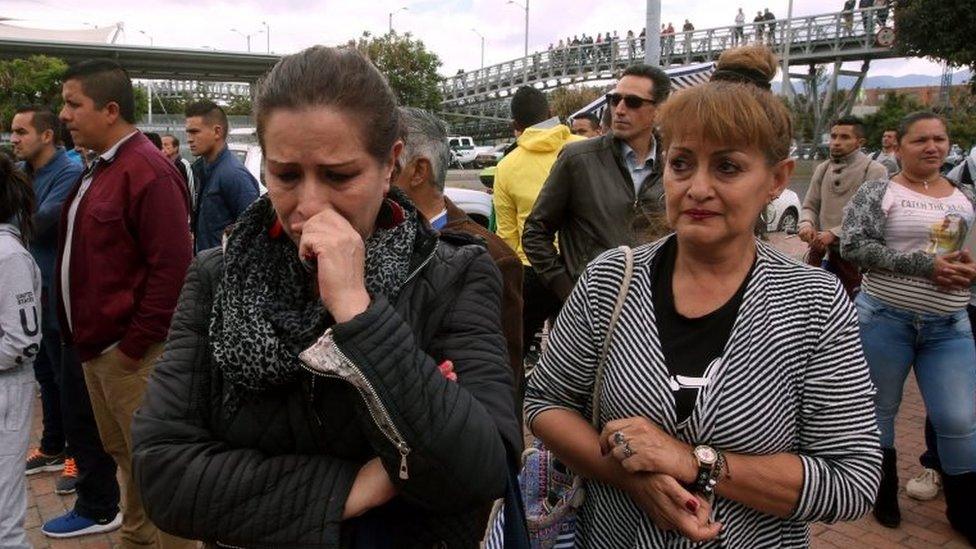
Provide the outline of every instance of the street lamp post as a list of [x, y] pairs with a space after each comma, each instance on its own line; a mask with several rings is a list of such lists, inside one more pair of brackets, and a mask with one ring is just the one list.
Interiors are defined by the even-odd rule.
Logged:
[[246, 39], [246, 44], [248, 53], [251, 53], [251, 37], [260, 34], [265, 31], [263, 29], [253, 33], [247, 34], [235, 28], [231, 28], [230, 31], [234, 32], [240, 35]]
[[789, 72], [789, 62], [792, 34], [793, 0], [789, 0], [788, 7], [787, 22], [780, 27], [785, 27], [784, 51], [782, 57], [782, 64], [783, 82], [782, 89], [784, 94], [787, 98], [792, 99], [794, 92]]
[[408, 7], [404, 6], [393, 11], [388, 13], [388, 29], [391, 34], [393, 31], [393, 16], [397, 13], [404, 11], [408, 11]]
[[470, 30], [480, 37], [481, 43], [481, 68], [483, 71], [484, 67], [485, 43], [485, 38], [480, 32], [473, 28]]
[[646, 15], [646, 22], [644, 44], [644, 63], [653, 66], [659, 66], [661, 62], [660, 25], [661, 13], [661, 0], [647, 0]]
[[266, 53], [270, 54], [270, 28], [266, 21], [262, 21], [262, 25], [265, 27], [266, 41]]
[[507, 4], [514, 4], [524, 9], [525, 13], [524, 47], [524, 83], [527, 83], [528, 77], [528, 62], [529, 22], [529, 16], [530, 0], [526, 0], [524, 5], [516, 0], [508, 0]]
[[[148, 108], [147, 112], [148, 124], [152, 126], [153, 120], [153, 108], [152, 85], [152, 80], [147, 81]], [[143, 30], [138, 30], [139, 33], [142, 34], [148, 38], [150, 42], [150, 46], [154, 48], [154, 41], [153, 37]]]

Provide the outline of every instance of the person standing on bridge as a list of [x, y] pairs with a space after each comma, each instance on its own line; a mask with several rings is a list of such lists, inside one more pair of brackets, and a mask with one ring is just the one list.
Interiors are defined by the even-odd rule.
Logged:
[[541, 189], [560, 151], [568, 144], [584, 138], [572, 135], [570, 129], [560, 123], [558, 118], [552, 116], [545, 94], [529, 85], [518, 89], [512, 98], [511, 111], [517, 146], [497, 164], [493, 196], [498, 236], [513, 249], [523, 264], [522, 296], [523, 300], [522, 347], [524, 356], [529, 353], [536, 335], [542, 328], [546, 320], [555, 316], [558, 312], [561, 301], [548, 287], [528, 259], [524, 246], [525, 224], [536, 204]]
[[735, 23], [736, 25], [733, 34], [733, 39], [732, 41], [734, 46], [744, 42], [744, 30], [745, 16], [742, 8], [740, 7], [735, 17]]
[[845, 207], [864, 182], [886, 178], [887, 171], [884, 166], [872, 160], [860, 150], [865, 141], [863, 123], [857, 117], [849, 116], [838, 119], [832, 124], [830, 132], [830, 158], [816, 167], [804, 200], [799, 225], [799, 238], [808, 244], [807, 261], [814, 266], [822, 267], [836, 275], [841, 281], [849, 296], [853, 299], [860, 285], [861, 276], [856, 266], [841, 257], [839, 248], [842, 235], [842, 224]]
[[853, 33], [853, 26], [854, 16], [853, 11], [856, 5], [855, 0], [845, 0], [843, 5], [842, 16], [845, 34], [850, 37]]
[[259, 197], [258, 182], [242, 163], [228, 148], [226, 142], [229, 126], [226, 114], [221, 107], [210, 101], [201, 101], [190, 105], [186, 108], [186, 130], [188, 143], [192, 154], [200, 158], [192, 166], [194, 180], [198, 183], [196, 207], [193, 212], [191, 225], [194, 238], [194, 253], [220, 245], [225, 228], [234, 223], [244, 210]]
[[753, 19], [756, 35], [756, 43], [760, 45], [763, 43], [764, 29], [764, 23], [765, 19], [762, 11], [757, 11], [757, 16]]
[[874, 0], [859, 0], [858, 5], [859, 10], [861, 10], [861, 14], [863, 27], [866, 34], [873, 34], [874, 24], [874, 12], [872, 9], [874, 6]]
[[525, 254], [544, 285], [552, 291], [561, 303], [566, 300], [587, 263], [605, 250], [624, 244], [633, 245], [643, 240], [655, 239], [669, 232], [664, 216], [661, 155], [653, 130], [656, 110], [670, 95], [671, 80], [659, 67], [637, 63], [627, 68], [611, 93], [607, 94], [607, 108], [612, 110], [612, 132], [601, 137], [568, 144], [559, 155], [526, 222], [521, 242]]
[[767, 35], [768, 39], [768, 43], [770, 46], [775, 45], [776, 41], [776, 16], [769, 10], [770, 9], [766, 7], [763, 15], [764, 19], [767, 23], [768, 31]]
[[120, 522], [115, 505], [96, 510], [76, 508], [65, 515], [47, 522], [41, 530], [50, 537], [70, 537], [122, 526], [122, 547], [187, 548], [196, 544], [161, 533], [146, 516], [131, 466], [133, 412], [141, 405], [147, 381], [162, 350], [186, 271], [192, 256], [185, 186], [176, 169], [135, 126], [135, 101], [130, 76], [119, 64], [108, 60], [89, 60], [70, 67], [63, 76], [61, 121], [69, 128], [75, 141], [98, 155], [70, 192], [61, 213], [58, 256], [54, 277], [65, 352], [80, 363], [72, 375], [83, 375], [102, 443], [121, 470], [125, 498]]
[[687, 18], [683, 26], [684, 40], [684, 52], [687, 54], [691, 52], [692, 46], [692, 34], [695, 29], [694, 25]]

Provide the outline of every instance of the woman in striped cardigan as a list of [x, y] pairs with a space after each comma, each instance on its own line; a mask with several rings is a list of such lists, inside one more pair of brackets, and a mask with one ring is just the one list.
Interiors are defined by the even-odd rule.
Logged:
[[626, 265], [622, 251], [609, 251], [590, 264], [565, 305], [549, 340], [549, 348], [529, 381], [525, 407], [530, 428], [567, 466], [588, 479], [586, 496], [578, 518], [577, 547], [681, 547], [704, 541], [707, 547], [806, 547], [809, 542], [808, 522], [854, 520], [869, 511], [879, 482], [881, 456], [868, 372], [861, 349], [855, 312], [838, 281], [826, 272], [801, 265], [754, 238], [753, 229], [762, 210], [788, 185], [794, 164], [787, 154], [791, 131], [790, 114], [768, 89], [777, 67], [775, 56], [761, 45], [725, 51], [710, 83], [678, 93], [658, 111], [666, 162], [664, 180], [668, 219], [676, 234], [634, 251], [633, 278], [612, 336], [600, 393], [602, 433], [588, 424], [595, 370]]

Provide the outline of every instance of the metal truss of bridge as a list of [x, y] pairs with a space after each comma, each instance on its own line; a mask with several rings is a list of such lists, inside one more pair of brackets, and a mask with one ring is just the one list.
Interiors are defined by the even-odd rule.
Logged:
[[60, 58], [70, 64], [86, 59], [97, 58], [113, 59], [125, 67], [133, 78], [158, 79], [182, 79], [198, 81], [231, 82], [255, 82], [270, 70], [281, 56], [271, 54], [247, 53], [209, 50], [95, 43], [69, 42], [0, 37], [0, 59], [15, 59], [41, 54]]
[[228, 101], [238, 97], [250, 97], [252, 88], [246, 83], [209, 82], [203, 81], [175, 80], [152, 81], [153, 93], [161, 97], [181, 97], [190, 96], [194, 98], [206, 97]]
[[[715, 61], [723, 51], [741, 44], [766, 43], [780, 56], [785, 56], [788, 43], [788, 65], [811, 65], [810, 75], [790, 75], [812, 84], [816, 65], [834, 63], [836, 70], [830, 89], [836, 90], [836, 76], [849, 74], [839, 70], [841, 62], [864, 61], [862, 71], [858, 73], [858, 89], [871, 60], [895, 57], [892, 45], [894, 40], [893, 19], [890, 8], [882, 7], [763, 22], [761, 34], [758, 23], [675, 33], [661, 36], [661, 66], [668, 67]], [[508, 98], [519, 86], [528, 85], [546, 89], [594, 81], [607, 81], [615, 78], [627, 65], [644, 60], [643, 39], [636, 37], [619, 39], [608, 42], [558, 48], [446, 78], [442, 88], [443, 97], [442, 112], [461, 115], [465, 121], [453, 124], [453, 131], [489, 137], [500, 137], [507, 132], [507, 125], [498, 121], [508, 119]]]

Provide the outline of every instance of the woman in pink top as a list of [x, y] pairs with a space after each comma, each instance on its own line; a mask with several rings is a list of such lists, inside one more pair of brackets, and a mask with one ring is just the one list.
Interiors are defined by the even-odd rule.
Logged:
[[875, 515], [881, 524], [894, 528], [901, 522], [897, 499], [898, 484], [894, 443], [894, 423], [906, 378], [912, 365], [935, 433], [950, 524], [976, 546], [976, 523], [972, 519], [976, 501], [976, 353], [971, 326], [970, 288], [976, 276], [976, 264], [962, 245], [976, 218], [976, 201], [970, 188], [957, 186], [938, 172], [950, 148], [945, 121], [933, 113], [919, 112], [907, 116], [899, 126], [897, 150], [903, 170], [889, 179], [868, 182], [861, 187], [845, 210], [841, 254], [864, 270], [862, 291], [856, 298], [863, 347], [876, 389], [875, 403], [884, 454], [883, 478], [875, 504]]

